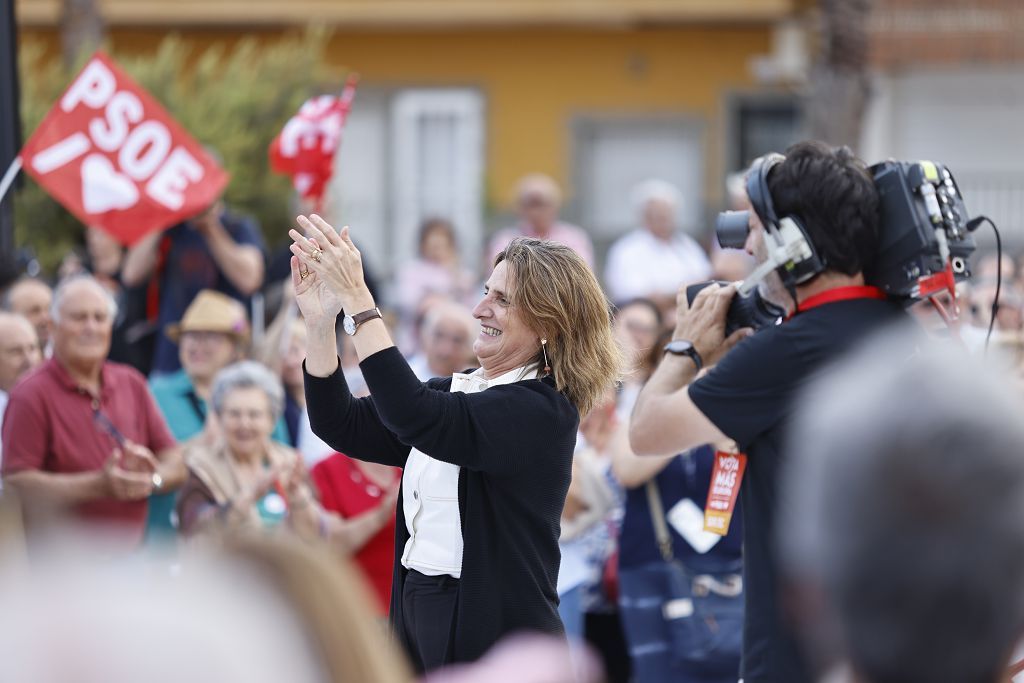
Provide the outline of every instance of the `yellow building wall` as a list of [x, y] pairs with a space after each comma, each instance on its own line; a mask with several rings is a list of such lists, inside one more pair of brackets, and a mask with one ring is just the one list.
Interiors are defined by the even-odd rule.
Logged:
[[[720, 197], [724, 136], [723, 97], [728, 91], [750, 89], [749, 59], [770, 52], [770, 28], [763, 25], [724, 26], [717, 24], [641, 29], [546, 28], [482, 29], [411, 31], [336, 31], [327, 52], [331, 65], [360, 72], [363, 87], [466, 86], [478, 88], [486, 99], [486, 182], [488, 202], [495, 208], [507, 207], [517, 177], [537, 170], [551, 174], [572, 194], [572, 120], [579, 115], [686, 115], [706, 123], [706, 193], [712, 202]], [[121, 52], [153, 51], [163, 31], [116, 29], [110, 34], [114, 50]], [[239, 32], [202, 30], [182, 34], [201, 46], [220, 40], [238, 40]], [[25, 30], [25, 36], [44, 36], [55, 45], [56, 37], [51, 31]], [[262, 40], [273, 40], [279, 33], [273, 31], [258, 33]]]
[[719, 173], [721, 100], [724, 90], [749, 87], [748, 62], [751, 56], [769, 51], [769, 36], [766, 29], [691, 28], [611, 31], [542, 31], [476, 32], [465, 34], [373, 35], [340, 35], [331, 43], [331, 59], [361, 72], [367, 84], [475, 85], [485, 94], [487, 110], [487, 183], [489, 200], [507, 203], [517, 177], [537, 170], [552, 174], [571, 193], [572, 117], [582, 114], [687, 114], [702, 118], [708, 125], [709, 172]]

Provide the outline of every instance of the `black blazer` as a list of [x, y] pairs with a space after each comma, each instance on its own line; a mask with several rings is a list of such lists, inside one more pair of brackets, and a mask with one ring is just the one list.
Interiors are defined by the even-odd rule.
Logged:
[[[451, 377], [421, 383], [394, 346], [365, 359], [360, 365], [372, 396], [356, 400], [349, 391], [340, 369], [327, 379], [305, 375], [307, 409], [313, 431], [334, 449], [358, 459], [403, 467], [413, 446], [435, 459], [459, 466], [459, 503], [464, 546], [452, 658], [458, 662], [475, 660], [506, 634], [525, 629], [562, 635], [556, 587], [560, 558], [558, 546], [560, 518], [569, 484], [579, 413], [549, 378], [496, 386], [475, 394], [449, 393]], [[406, 570], [399, 562], [408, 536], [400, 497], [397, 509], [394, 577], [390, 615], [399, 638], [406, 646], [402, 617], [402, 595]]]

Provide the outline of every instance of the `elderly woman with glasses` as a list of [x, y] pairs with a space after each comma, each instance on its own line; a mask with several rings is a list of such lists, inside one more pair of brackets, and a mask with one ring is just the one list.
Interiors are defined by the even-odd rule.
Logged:
[[[587, 412], [617, 377], [621, 358], [612, 334], [608, 303], [592, 271], [577, 254], [565, 246], [528, 238], [515, 239], [500, 253], [473, 314], [481, 323], [473, 345], [481, 369], [421, 383], [394, 346], [362, 276], [361, 258], [345, 227], [339, 233], [316, 215], [297, 219], [309, 238], [292, 229], [292, 271], [298, 302], [307, 325], [306, 390], [311, 426], [328, 444], [349, 456], [404, 468], [398, 509], [391, 616], [398, 636], [420, 672], [453, 662], [475, 660], [506, 634], [524, 630], [562, 635], [556, 590], [560, 517], [570, 480], [579, 415]], [[354, 399], [339, 368], [334, 324], [342, 308], [371, 395]]]
[[359, 514], [343, 517], [324, 509], [307, 482], [307, 472], [299, 452], [270, 438], [283, 409], [284, 391], [280, 381], [268, 368], [254, 361], [243, 361], [227, 367], [216, 376], [211, 393], [213, 414], [219, 426], [219, 439], [215, 441], [199, 437], [191, 441], [185, 455], [190, 477], [181, 492], [177, 507], [181, 532], [187, 536], [231, 533], [245, 530], [288, 531], [310, 541], [323, 542], [341, 554], [353, 554], [394, 518], [390, 507], [379, 506]]
[[282, 385], [276, 376], [261, 364], [251, 361], [243, 361], [229, 366], [216, 375], [211, 392], [212, 409], [220, 428], [220, 439], [212, 443], [204, 439], [193, 440], [186, 452], [189, 479], [181, 492], [177, 506], [180, 529], [185, 536], [248, 529], [271, 529], [287, 527], [303, 536], [314, 537], [326, 533], [324, 515], [304, 480], [304, 467], [296, 450], [270, 440], [271, 435], [283, 409], [284, 398]]

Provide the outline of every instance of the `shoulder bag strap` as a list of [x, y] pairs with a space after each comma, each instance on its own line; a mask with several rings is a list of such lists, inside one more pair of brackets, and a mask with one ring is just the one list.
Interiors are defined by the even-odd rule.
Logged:
[[666, 522], [661, 497], [654, 477], [646, 483], [646, 491], [650, 515], [659, 549], [664, 560], [669, 563], [674, 560], [672, 541]]
[[205, 427], [206, 417], [206, 413], [203, 402], [199, 398], [192, 387], [186, 393], [186, 397], [195, 414], [199, 420], [200, 424]]

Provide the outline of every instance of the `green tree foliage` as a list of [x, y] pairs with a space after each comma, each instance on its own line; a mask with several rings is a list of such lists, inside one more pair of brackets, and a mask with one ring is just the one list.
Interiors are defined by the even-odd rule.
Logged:
[[[258, 219], [269, 246], [283, 241], [292, 219], [292, 193], [289, 179], [270, 172], [267, 154], [268, 145], [307, 97], [341, 88], [343, 74], [327, 74], [323, 59], [328, 36], [325, 32], [313, 29], [266, 44], [247, 37], [229, 44], [217, 44], [199, 51], [188, 41], [174, 35], [164, 38], [152, 55], [125, 55], [114, 52], [112, 57], [177, 119], [196, 139], [218, 151], [231, 178], [224, 200], [234, 209]], [[17, 245], [34, 247], [44, 269], [51, 272], [67, 251], [80, 242], [83, 226], [27, 176], [23, 188], [15, 195]], [[64, 70], [59, 59], [47, 54], [41, 44], [26, 42], [20, 50], [23, 122], [26, 140], [75, 75]]]

